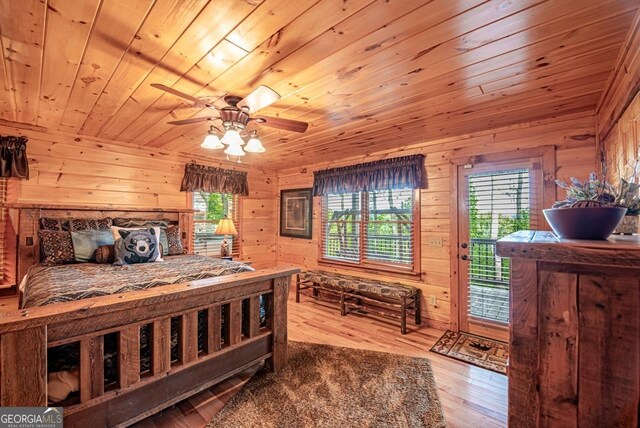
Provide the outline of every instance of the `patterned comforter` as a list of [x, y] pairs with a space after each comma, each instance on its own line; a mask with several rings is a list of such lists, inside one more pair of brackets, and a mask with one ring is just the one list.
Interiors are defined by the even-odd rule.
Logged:
[[121, 266], [87, 263], [56, 266], [35, 266], [29, 270], [23, 293], [21, 308], [37, 307], [50, 304], [77, 300], [151, 288], [159, 286], [255, 270], [243, 263], [196, 255], [165, 256], [165, 262], [145, 263]]
[[[148, 263], [120, 266], [87, 263], [57, 266], [34, 266], [29, 271], [24, 286], [21, 308], [27, 308], [145, 289], [165, 285], [255, 270], [251, 267], [242, 263], [195, 255], [166, 256], [163, 262]], [[76, 369], [79, 365], [79, 347], [77, 342], [50, 348], [48, 354], [48, 373]], [[105, 385], [117, 382], [117, 334], [113, 333], [104, 336], [105, 368]], [[150, 335], [149, 325], [140, 327], [140, 372], [144, 373], [150, 369], [151, 358]], [[171, 350], [172, 362], [178, 358], [178, 318], [171, 318]], [[204, 343], [205, 325], [204, 312], [198, 314], [198, 342], [199, 351]], [[264, 306], [261, 300], [261, 324], [264, 325]], [[243, 302], [243, 312], [249, 310]]]

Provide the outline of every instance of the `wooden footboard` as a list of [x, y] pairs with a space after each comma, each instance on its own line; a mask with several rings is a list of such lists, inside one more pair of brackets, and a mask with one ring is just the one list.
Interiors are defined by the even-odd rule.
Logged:
[[[277, 371], [287, 364], [287, 299], [291, 277], [298, 269], [270, 269], [159, 287], [152, 289], [52, 305], [0, 315], [0, 406], [47, 406], [47, 348], [77, 342], [80, 348], [79, 374], [80, 388], [76, 403], [64, 407], [64, 426], [121, 426], [128, 425], [215, 384], [251, 366], [266, 360], [272, 370]], [[118, 383], [104, 390], [104, 336], [113, 333], [118, 337]], [[141, 373], [140, 328], [150, 326], [151, 362], [149, 371]], [[171, 319], [178, 317], [178, 361], [171, 360]], [[198, 344], [198, 313], [206, 319], [206, 333]], [[260, 326], [260, 296], [265, 300], [266, 326]]]

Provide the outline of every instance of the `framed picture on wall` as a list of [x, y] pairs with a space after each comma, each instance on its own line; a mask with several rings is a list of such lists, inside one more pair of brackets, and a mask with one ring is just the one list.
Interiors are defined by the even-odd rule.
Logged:
[[281, 190], [280, 201], [280, 236], [307, 239], [312, 239], [312, 197], [312, 188], [306, 189], [297, 189]]

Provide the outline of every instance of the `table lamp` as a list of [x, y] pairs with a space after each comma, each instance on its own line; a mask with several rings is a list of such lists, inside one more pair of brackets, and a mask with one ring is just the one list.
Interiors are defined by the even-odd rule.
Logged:
[[229, 218], [224, 218], [219, 221], [215, 231], [215, 235], [224, 235], [223, 241], [221, 245], [220, 252], [220, 257], [229, 257], [230, 254], [227, 239], [227, 235], [235, 236], [238, 234], [233, 221]]

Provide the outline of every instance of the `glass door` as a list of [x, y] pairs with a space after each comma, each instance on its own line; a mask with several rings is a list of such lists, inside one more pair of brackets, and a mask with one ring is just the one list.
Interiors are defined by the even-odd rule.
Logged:
[[498, 257], [495, 250], [497, 240], [516, 231], [536, 228], [538, 217], [536, 208], [539, 196], [535, 194], [534, 178], [537, 174], [530, 162], [515, 163], [510, 164], [468, 167], [460, 166], [459, 171], [460, 194], [458, 220], [459, 218], [459, 251], [460, 329], [474, 334], [506, 340], [508, 336], [509, 310], [509, 288], [510, 280], [509, 259]]

